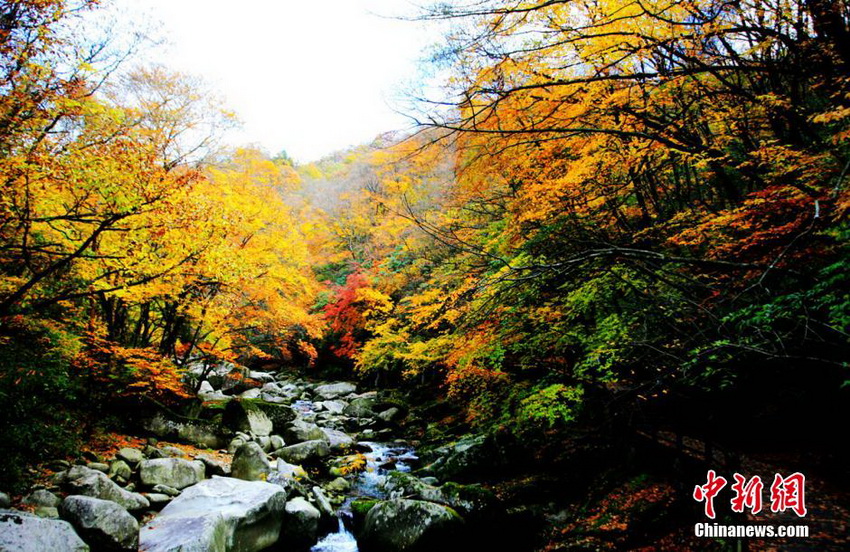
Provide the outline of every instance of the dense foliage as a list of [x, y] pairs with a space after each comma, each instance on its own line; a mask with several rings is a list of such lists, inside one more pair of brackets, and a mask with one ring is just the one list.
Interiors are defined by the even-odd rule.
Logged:
[[814, 392], [803, 402], [832, 401], [847, 380], [848, 330], [847, 226], [848, 190], [848, 4], [815, 0], [723, 2], [692, 0], [573, 2], [492, 1], [438, 5], [425, 18], [454, 22], [440, 61], [452, 74], [448, 96], [425, 106], [420, 120], [428, 129], [387, 152], [372, 153], [370, 177], [363, 180], [360, 202], [340, 224], [339, 236], [361, 236], [353, 256], [359, 287], [341, 286], [335, 309], [356, 309], [361, 345], [349, 353], [360, 373], [415, 378], [437, 374], [449, 394], [468, 406], [469, 420], [506, 426], [548, 427], [570, 423], [589, 399], [588, 388], [604, 391], [601, 402], [626, 410], [674, 391], [693, 393], [705, 390], [717, 411], [724, 388], [758, 389], [747, 400], [776, 407], [782, 400], [771, 382], [782, 381]]

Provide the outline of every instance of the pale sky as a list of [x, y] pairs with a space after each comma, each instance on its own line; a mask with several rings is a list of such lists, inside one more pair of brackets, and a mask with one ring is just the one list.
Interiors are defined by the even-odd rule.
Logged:
[[439, 39], [435, 32], [426, 32], [423, 25], [380, 16], [415, 13], [415, 7], [403, 0], [227, 0], [113, 0], [117, 8], [127, 12], [130, 20], [142, 17], [158, 22], [153, 28], [171, 43], [147, 57], [168, 67], [203, 77], [244, 123], [241, 133], [230, 140], [235, 142], [260, 144], [272, 154], [284, 149], [299, 162], [307, 162], [348, 146], [368, 142], [382, 132], [407, 128], [410, 121], [393, 111], [401, 107], [400, 95], [406, 84], [417, 78], [417, 62], [426, 47]]

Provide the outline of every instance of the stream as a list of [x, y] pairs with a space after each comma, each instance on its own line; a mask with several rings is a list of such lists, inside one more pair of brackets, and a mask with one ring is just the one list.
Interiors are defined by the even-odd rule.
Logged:
[[338, 530], [327, 535], [311, 548], [311, 552], [358, 552], [358, 547], [356, 539], [347, 525], [351, 525], [352, 517], [350, 507], [351, 501], [361, 497], [382, 499], [387, 497], [380, 487], [390, 470], [385, 467], [388, 463], [394, 463], [394, 470], [404, 472], [411, 472], [411, 463], [417, 460], [414, 449], [407, 445], [399, 443], [390, 443], [362, 442], [358, 444], [370, 448], [370, 452], [365, 452], [366, 462], [366, 469], [359, 474], [352, 484], [349, 496], [337, 512], [338, 522]]

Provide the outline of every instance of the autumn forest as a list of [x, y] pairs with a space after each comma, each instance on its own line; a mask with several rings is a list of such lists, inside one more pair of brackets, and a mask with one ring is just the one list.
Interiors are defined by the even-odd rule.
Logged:
[[[844, 0], [481, 0], [424, 6], [412, 19], [446, 29], [430, 61], [443, 83], [412, 101], [415, 126], [306, 164], [253, 146], [234, 148], [220, 139], [237, 117], [196, 77], [133, 61], [136, 44], [80, 29], [78, 21], [101, 9], [99, 0], [7, 0], [0, 7], [0, 490], [19, 495], [42, 477], [44, 461], [74, 458], [97, 443], [145, 434], [138, 419], [159, 410], [197, 417], [202, 383], [221, 364], [279, 373], [308, 382], [344, 380], [402, 401], [410, 412], [400, 434], [427, 449], [466, 435], [485, 435], [500, 460], [478, 465], [474, 478], [515, 509], [546, 492], [545, 505], [569, 495], [562, 518], [523, 511], [528, 529], [509, 550], [742, 550], [841, 550], [847, 534], [850, 480], [846, 445], [850, 383], [850, 4]], [[690, 496], [710, 468], [731, 475], [803, 472], [809, 479], [809, 519], [815, 539], [786, 549], [783, 541], [693, 540], [693, 525], [703, 507]], [[244, 389], [262, 385], [234, 370]]]

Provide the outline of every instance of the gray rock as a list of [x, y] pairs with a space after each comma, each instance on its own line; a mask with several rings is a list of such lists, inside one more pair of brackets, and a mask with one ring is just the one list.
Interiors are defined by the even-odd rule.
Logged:
[[318, 535], [319, 522], [321, 515], [319, 511], [303, 497], [296, 497], [286, 503], [285, 508], [282, 533], [284, 544], [292, 548], [297, 549], [308, 547], [315, 542]]
[[65, 477], [65, 485], [71, 494], [88, 496], [112, 501], [130, 511], [142, 510], [149, 506], [148, 500], [140, 494], [128, 491], [120, 487], [101, 472], [89, 469], [82, 466], [75, 466], [68, 471]]
[[213, 475], [224, 476], [229, 476], [231, 468], [228, 464], [206, 455], [198, 455], [195, 459], [204, 463], [206, 470], [206, 475], [211, 478]]
[[241, 437], [235, 437], [229, 444], [227, 449], [230, 454], [235, 453], [236, 450], [247, 442], [246, 440]]
[[257, 381], [265, 383], [270, 382], [274, 382], [275, 376], [269, 372], [257, 371], [249, 371], [249, 377]]
[[271, 435], [269, 445], [271, 450], [276, 450], [285, 446], [286, 446], [285, 440], [281, 436], [277, 435]]
[[278, 457], [289, 463], [296, 464], [300, 464], [315, 461], [328, 456], [330, 453], [330, 448], [327, 442], [323, 440], [312, 440], [281, 448], [274, 452], [273, 454]]
[[120, 478], [128, 482], [132, 475], [132, 470], [128, 463], [123, 460], [115, 460], [109, 468], [108, 474], [110, 478]]
[[138, 550], [139, 526], [135, 518], [124, 509], [113, 502], [86, 496], [69, 496], [62, 503], [60, 509], [61, 518], [72, 524], [87, 543], [99, 550], [109, 551], [132, 550]]
[[317, 386], [314, 390], [314, 394], [324, 400], [328, 400], [347, 395], [356, 392], [356, 385], [349, 382], [339, 382]]
[[307, 477], [307, 473], [302, 466], [288, 463], [282, 459], [279, 458], [276, 462], [276, 472], [288, 478], [297, 479], [303, 479]]
[[261, 449], [267, 452], [271, 450], [271, 442], [269, 436], [259, 436], [254, 439], [254, 442], [260, 445]]
[[57, 507], [39, 506], [35, 508], [33, 513], [39, 517], [52, 519], [59, 518], [59, 513]]
[[443, 455], [427, 469], [442, 480], [454, 480], [461, 481], [472, 480], [479, 475], [493, 469], [497, 464], [497, 452], [490, 446], [485, 435], [479, 435], [462, 438], [452, 445], [436, 452]]
[[215, 402], [228, 401], [232, 399], [232, 397], [225, 394], [220, 390], [213, 390], [211, 384], [209, 389], [204, 388], [198, 391], [198, 396], [202, 401], [207, 402]]
[[374, 418], [375, 416], [373, 409], [376, 403], [375, 398], [357, 398], [351, 401], [349, 405], [344, 409], [343, 413], [348, 416], [356, 418]]
[[45, 519], [22, 512], [6, 510], [0, 510], [0, 551], [7, 552], [87, 552], [91, 549], [77, 534], [68, 522], [60, 520]]
[[341, 452], [350, 448], [355, 443], [354, 438], [343, 432], [338, 430], [323, 427], [321, 429], [329, 443], [331, 450], [337, 452]]
[[163, 458], [165, 459], [145, 460], [140, 464], [139, 475], [142, 483], [148, 487], [152, 487], [158, 484], [166, 485], [180, 490], [195, 484], [204, 479], [205, 467], [203, 463], [198, 461], [191, 461], [180, 458]]
[[152, 459], [163, 458], [164, 454], [159, 449], [154, 446], [150, 445], [146, 445], [143, 452], [147, 458]]
[[329, 400], [321, 402], [323, 406], [329, 413], [336, 414], [341, 414], [348, 405], [349, 407], [349, 403], [341, 400]]
[[239, 399], [255, 399], [260, 398], [261, 394], [261, 390], [256, 388], [254, 389], [250, 389], [243, 392], [239, 395]]
[[260, 390], [263, 393], [276, 396], [282, 396], [286, 395], [286, 393], [277, 382], [268, 382], [263, 385]]
[[104, 473], [108, 473], [110, 467], [108, 464], [99, 462], [92, 462], [87, 464], [87, 467]]
[[215, 449], [221, 448], [227, 442], [220, 433], [220, 427], [213, 423], [200, 420], [171, 420], [161, 413], [145, 421], [144, 428], [160, 438], [174, 439], [188, 441], [198, 446]]
[[408, 473], [394, 471], [389, 473], [381, 486], [390, 498], [408, 498], [424, 500], [447, 505], [463, 514], [468, 519], [479, 516], [495, 507], [498, 501], [495, 495], [490, 491], [477, 484], [463, 485], [451, 482], [438, 487]]
[[0, 492], [0, 509], [5, 509], [10, 507], [11, 505], [11, 496], [4, 492]]
[[239, 431], [256, 435], [269, 435], [273, 432], [274, 425], [271, 419], [255, 402], [251, 401], [234, 400], [227, 403], [223, 418], [224, 425], [234, 431]]
[[346, 492], [350, 489], [351, 485], [347, 480], [341, 477], [338, 477], [326, 485], [325, 487], [328, 491], [336, 493], [342, 493]]
[[173, 497], [166, 494], [158, 493], [145, 493], [144, 495], [149, 501], [153, 509], [159, 510], [171, 501]]
[[47, 507], [56, 508], [60, 505], [62, 501], [59, 497], [44, 489], [39, 489], [34, 491], [22, 499], [22, 504], [37, 507]]
[[322, 489], [318, 486], [313, 486], [312, 491], [316, 504], [316, 506], [322, 516], [327, 519], [332, 519], [336, 517], [333, 507]]
[[144, 454], [140, 450], [133, 448], [126, 447], [119, 450], [115, 457], [122, 460], [131, 466], [135, 466], [145, 459]]
[[260, 400], [270, 403], [284, 404], [288, 404], [289, 400], [287, 397], [278, 395], [271, 394], [263, 391], [260, 395]]
[[381, 420], [386, 423], [391, 423], [401, 418], [402, 416], [402, 411], [398, 408], [394, 407], [390, 407], [390, 408], [381, 412], [377, 414], [377, 418]]
[[185, 454], [183, 450], [177, 447], [172, 446], [165, 446], [160, 449], [162, 454], [162, 458], [182, 458]]
[[286, 502], [286, 494], [280, 487], [264, 482], [251, 482], [230, 478], [215, 477], [189, 488], [179, 497], [170, 502], [157, 516], [141, 529], [140, 550], [146, 552], [224, 552], [228, 551], [253, 552], [265, 549], [275, 544], [281, 532], [281, 522]]
[[328, 440], [326, 434], [315, 424], [306, 422], [301, 419], [295, 419], [290, 424], [284, 433], [283, 437], [287, 443], [294, 444], [314, 440]]
[[359, 540], [363, 542], [363, 549], [385, 552], [415, 552], [436, 550], [441, 548], [441, 543], [450, 542], [453, 533], [463, 522], [459, 515], [450, 508], [445, 506], [423, 501], [401, 499], [381, 502], [370, 509], [366, 517], [362, 533]]
[[180, 490], [170, 486], [161, 484], [157, 484], [152, 487], [151, 492], [156, 493], [164, 494], [171, 497], [175, 497], [180, 494]]
[[242, 445], [236, 451], [233, 458], [231, 466], [231, 471], [232, 477], [249, 481], [262, 481], [266, 479], [271, 470], [271, 465], [260, 445], [254, 442], [250, 442]]

